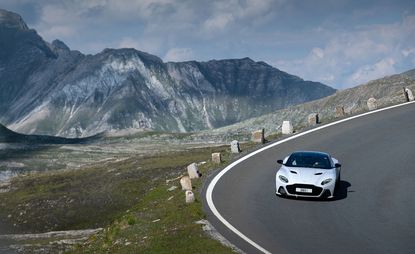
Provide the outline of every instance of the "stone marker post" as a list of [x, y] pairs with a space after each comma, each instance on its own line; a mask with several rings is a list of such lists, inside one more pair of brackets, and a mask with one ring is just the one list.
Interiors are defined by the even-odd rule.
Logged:
[[377, 108], [377, 103], [376, 99], [372, 97], [373, 98], [369, 98], [367, 102], [368, 109], [371, 111], [372, 110], [378, 109]]
[[187, 190], [185, 193], [185, 199], [186, 203], [193, 203], [195, 201], [195, 197], [193, 192], [191, 190]]
[[409, 96], [407, 92], [405, 86], [403, 89], [403, 94], [405, 98], [405, 102], [409, 102], [410, 100], [409, 101]]
[[407, 102], [414, 101], [414, 96], [412, 92], [409, 88], [404, 88], [404, 92], [406, 99]]
[[290, 121], [283, 121], [282, 128], [282, 134], [286, 135], [288, 134], [292, 134], [294, 130], [293, 131], [293, 127]]
[[239, 143], [237, 140], [233, 140], [231, 143], [231, 153], [240, 153], [241, 151]]
[[319, 122], [319, 115], [317, 113], [313, 113], [309, 115], [308, 118], [308, 124], [311, 126], [317, 125]]
[[253, 132], [252, 133], [251, 141], [258, 143], [259, 143], [263, 144], [265, 141], [264, 133], [265, 131], [264, 129], [260, 129], [262, 130], [258, 130]]
[[192, 190], [192, 185], [191, 180], [189, 176], [183, 176], [180, 180], [180, 185], [181, 183], [182, 190]]
[[212, 162], [216, 164], [220, 164], [222, 161], [221, 157], [221, 153], [212, 153]]
[[201, 175], [196, 164], [197, 163], [193, 163], [187, 166], [187, 168], [188, 174], [190, 178], [190, 179], [199, 178]]

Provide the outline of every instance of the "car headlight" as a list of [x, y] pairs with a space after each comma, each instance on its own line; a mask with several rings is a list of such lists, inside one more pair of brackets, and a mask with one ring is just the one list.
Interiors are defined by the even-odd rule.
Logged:
[[321, 182], [321, 185], [324, 185], [329, 183], [333, 180], [330, 178], [328, 179], [326, 179]]
[[285, 183], [288, 183], [288, 179], [284, 176], [282, 175], [280, 175], [278, 176], [281, 181]]

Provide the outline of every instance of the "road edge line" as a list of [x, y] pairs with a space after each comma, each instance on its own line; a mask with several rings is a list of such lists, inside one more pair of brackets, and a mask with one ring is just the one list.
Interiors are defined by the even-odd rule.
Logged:
[[213, 190], [216, 184], [224, 174], [240, 163], [253, 156], [268, 149], [297, 138], [319, 130], [341, 123], [372, 114], [391, 109], [415, 103], [415, 101], [410, 101], [412, 102], [408, 102], [387, 107], [367, 112], [354, 116], [343, 119], [306, 131], [286, 138], [259, 149], [237, 160], [226, 167], [217, 174], [208, 185], [205, 198], [206, 198], [208, 207], [216, 218], [229, 229], [238, 236], [245, 241], [263, 253], [268, 254], [272, 254], [261, 246], [246, 236], [227, 221], [219, 212], [213, 202], [212, 193], [213, 195]]

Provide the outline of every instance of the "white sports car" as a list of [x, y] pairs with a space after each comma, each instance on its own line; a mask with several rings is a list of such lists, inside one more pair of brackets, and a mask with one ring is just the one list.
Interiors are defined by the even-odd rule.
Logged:
[[288, 156], [283, 160], [276, 161], [283, 166], [276, 172], [276, 194], [282, 196], [300, 197], [333, 198], [336, 185], [338, 185], [340, 181], [340, 176], [341, 166], [337, 160], [326, 153], [311, 151], [298, 151], [300, 152], [295, 152]]

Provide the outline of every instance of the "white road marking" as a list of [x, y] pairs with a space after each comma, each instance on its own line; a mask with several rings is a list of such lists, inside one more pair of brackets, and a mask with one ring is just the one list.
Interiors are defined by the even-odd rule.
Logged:
[[253, 152], [241, 158], [229, 165], [216, 175], [209, 185], [206, 192], [206, 197], [207, 203], [209, 207], [212, 212], [224, 225], [241, 238], [263, 253], [269, 254], [271, 253], [261, 246], [249, 238], [237, 229], [226, 220], [219, 212], [216, 208], [213, 202], [212, 196], [213, 190], [215, 186], [222, 176], [238, 164], [255, 155], [266, 150], [286, 142], [308, 134], [328, 127], [354, 119], [361, 117], [390, 109], [399, 107], [410, 104], [415, 103], [415, 101], [413, 101], [371, 111], [330, 123], [326, 125], [315, 128], [298, 134], [279, 141], [271, 144]]

